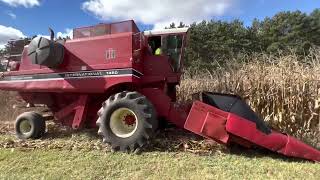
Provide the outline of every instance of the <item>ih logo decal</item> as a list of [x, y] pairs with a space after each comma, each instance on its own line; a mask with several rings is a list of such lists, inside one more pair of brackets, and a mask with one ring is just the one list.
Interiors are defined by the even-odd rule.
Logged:
[[110, 49], [106, 50], [106, 58], [107, 60], [111, 59], [115, 59], [116, 57], [116, 50], [112, 49], [114, 48], [108, 48]]

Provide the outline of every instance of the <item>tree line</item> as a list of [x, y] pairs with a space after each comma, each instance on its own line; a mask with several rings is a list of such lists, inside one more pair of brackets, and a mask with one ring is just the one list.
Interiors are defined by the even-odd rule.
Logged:
[[[243, 22], [239, 20], [234, 20], [230, 22], [218, 20], [203, 21], [199, 23], [194, 23], [190, 25], [190, 34], [185, 56], [186, 67], [196, 67], [198, 68], [207, 67], [217, 62], [221, 65], [228, 59], [233, 57], [241, 53], [245, 54], [256, 53], [271, 53], [276, 54], [280, 52], [285, 53], [293, 50], [298, 54], [302, 56], [307, 55], [311, 47], [320, 46], [320, 9], [316, 9], [309, 14], [298, 11], [290, 11], [280, 12], [272, 17], [268, 17], [263, 20], [254, 19], [251, 26], [245, 26]], [[0, 50], [0, 56], [9, 52], [8, 51], [9, 47], [14, 47], [16, 46], [8, 43], [5, 49]], [[187, 27], [182, 21], [179, 25], [172, 24], [167, 28], [176, 28]], [[31, 41], [28, 37], [25, 41]]]
[[[196, 66], [202, 68], [199, 66], [207, 66], [215, 62], [222, 64], [225, 60], [241, 53], [247, 54], [254, 53], [271, 53], [276, 54], [280, 52], [285, 53], [290, 51], [294, 51], [301, 56], [307, 55], [311, 47], [320, 46], [320, 9], [315, 9], [312, 13], [308, 14], [297, 11], [292, 12], [288, 11], [279, 13], [272, 17], [268, 17], [263, 20], [254, 19], [251, 26], [246, 27], [242, 21], [236, 20], [229, 22], [217, 20], [204, 21], [190, 25], [190, 36], [186, 53], [186, 66]], [[180, 23], [178, 27], [185, 27], [184, 23]], [[171, 28], [176, 27], [174, 23], [168, 27]]]

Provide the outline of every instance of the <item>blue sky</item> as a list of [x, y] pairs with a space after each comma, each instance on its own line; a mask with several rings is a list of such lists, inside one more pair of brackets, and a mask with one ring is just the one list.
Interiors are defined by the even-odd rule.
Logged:
[[2, 32], [0, 32], [0, 44], [1, 44], [1, 34], [7, 30], [3, 28], [11, 28], [21, 32], [24, 36], [43, 35], [48, 34], [47, 28], [52, 27], [56, 32], [69, 33], [71, 28], [112, 21], [130, 19], [134, 19], [138, 22], [140, 29], [151, 29], [155, 27], [160, 28], [173, 21], [177, 22], [182, 21], [189, 23], [196, 21], [200, 21], [203, 19], [220, 19], [225, 20], [240, 19], [244, 21], [246, 25], [250, 25], [254, 18], [262, 19], [268, 16], [270, 17], [280, 11], [289, 11], [299, 10], [308, 13], [312, 12], [316, 8], [320, 8], [320, 1], [316, 0], [170, 0], [165, 1], [155, 0], [153, 1], [147, 0], [61, 0], [0, 0], [0, 31], [2, 25]]
[[314, 9], [319, 8], [320, 8], [320, 1], [318, 0], [254, 0], [243, 0], [241, 4], [238, 6], [240, 11], [239, 14], [232, 14], [234, 15], [227, 14], [221, 18], [230, 20], [231, 19], [238, 18], [245, 22], [246, 25], [251, 25], [252, 21], [254, 18], [263, 19], [266, 17], [271, 17], [277, 13], [281, 11], [294, 11], [299, 10], [306, 13], [311, 13]]

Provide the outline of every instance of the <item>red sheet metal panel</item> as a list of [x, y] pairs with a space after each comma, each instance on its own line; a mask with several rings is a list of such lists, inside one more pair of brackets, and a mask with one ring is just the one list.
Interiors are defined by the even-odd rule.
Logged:
[[66, 92], [89, 93], [102, 93], [106, 91], [106, 89], [118, 84], [123, 83], [139, 82], [140, 79], [130, 74], [121, 76], [95, 77], [88, 77], [69, 79], [65, 79], [61, 78], [57, 79], [45, 79], [41, 80], [41, 79], [30, 80], [14, 81], [0, 81], [0, 89], [4, 90], [19, 91], [23, 90], [23, 92], [62, 92], [66, 93]]
[[301, 158], [315, 161], [320, 162], [320, 151], [319, 151], [292, 137], [285, 134], [279, 133], [274, 131], [269, 134], [265, 134], [260, 131], [256, 128], [255, 124], [247, 120], [233, 114], [230, 114], [226, 126], [226, 130], [230, 133], [245, 139], [255, 144], [265, 148], [282, 154], [287, 156]]
[[212, 139], [222, 143], [227, 143], [229, 139], [229, 135], [228, 135], [226, 130], [225, 129], [225, 124], [227, 120], [228, 114], [228, 113], [222, 111], [209, 105], [203, 103], [199, 101], [196, 101], [193, 105], [188, 117], [185, 123], [184, 128], [199, 135]]
[[227, 118], [220, 116], [214, 113], [208, 112], [201, 130], [201, 133], [210, 138], [216, 139], [216, 140], [221, 142], [227, 144], [229, 139], [229, 135], [225, 129], [226, 121], [227, 123]]
[[320, 162], [320, 151], [311, 147], [296, 139], [287, 135], [273, 131], [268, 135], [257, 129], [256, 124], [248, 120], [231, 113], [225, 112], [212, 106], [196, 101], [193, 105], [185, 124], [184, 128], [190, 131], [207, 138], [212, 139], [220, 143], [227, 144], [231, 142], [237, 143], [241, 145], [245, 144], [246, 147], [251, 147], [251, 143], [270, 150], [290, 157], [295, 157]]
[[163, 90], [154, 88], [144, 88], [139, 91], [139, 92], [147, 97], [152, 103], [156, 109], [159, 117], [164, 117], [169, 121], [173, 123], [180, 128], [184, 128], [183, 127], [187, 118], [190, 107], [177, 104], [171, 101], [171, 99]]

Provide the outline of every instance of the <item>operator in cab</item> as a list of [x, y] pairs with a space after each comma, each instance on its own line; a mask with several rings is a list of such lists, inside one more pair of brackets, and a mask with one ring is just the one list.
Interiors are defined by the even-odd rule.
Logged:
[[157, 56], [161, 56], [162, 55], [162, 51], [161, 47], [158, 47], [155, 52], [156, 57]]
[[162, 41], [161, 43], [162, 39], [161, 36], [152, 36], [154, 37], [150, 37], [148, 40], [149, 50], [152, 54], [153, 55], [157, 56], [161, 56], [163, 52], [162, 49], [163, 51], [162, 46]]

